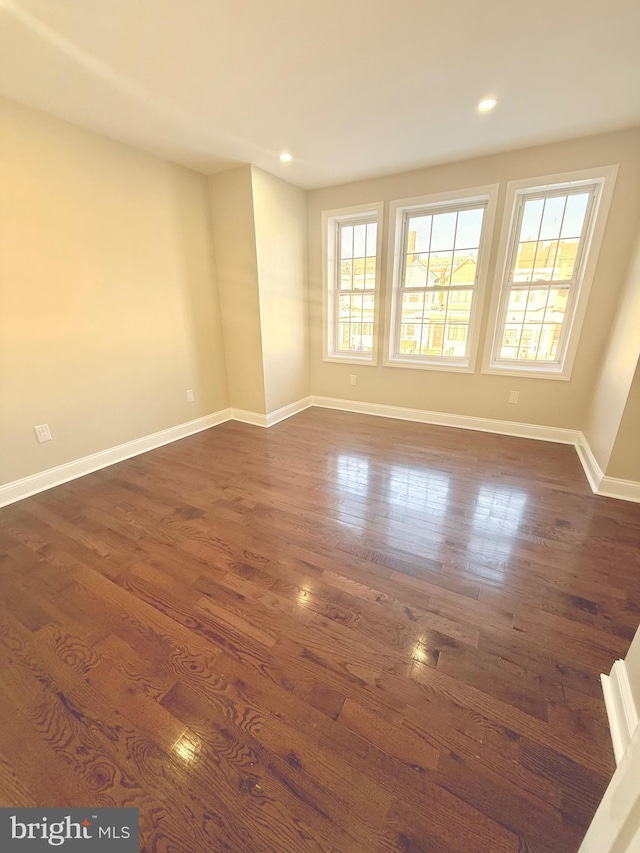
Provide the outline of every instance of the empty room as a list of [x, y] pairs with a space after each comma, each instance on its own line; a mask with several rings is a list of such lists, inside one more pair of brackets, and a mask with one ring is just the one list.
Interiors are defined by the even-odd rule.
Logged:
[[532, 6], [500, 2], [185, 0], [0, 0], [0, 849], [176, 853], [640, 853], [640, 6], [630, 0], [543, 0]]

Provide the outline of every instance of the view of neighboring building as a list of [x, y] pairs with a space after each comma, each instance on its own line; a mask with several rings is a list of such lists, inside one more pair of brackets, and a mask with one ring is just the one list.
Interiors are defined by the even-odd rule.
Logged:
[[374, 222], [340, 226], [339, 232], [340, 254], [339, 291], [339, 310], [337, 340], [337, 349], [342, 351], [363, 352], [371, 352], [373, 348], [373, 332], [375, 301], [377, 226]]
[[[477, 252], [473, 251], [464, 257], [454, 257], [453, 251], [442, 254], [429, 254], [408, 253], [405, 277], [405, 291], [403, 295], [400, 337], [400, 354], [440, 355], [451, 357], [465, 357], [477, 264]], [[415, 246], [415, 239], [411, 231], [409, 237], [409, 247]]]
[[[521, 358], [542, 361], [555, 359], [560, 336], [560, 332], [569, 296], [569, 287], [561, 285], [572, 278], [576, 260], [577, 240], [555, 240], [538, 243], [530, 241], [520, 243], [514, 265], [512, 279], [514, 283], [522, 283], [523, 287], [512, 291], [507, 308], [506, 324], [501, 353], [502, 358]], [[558, 282], [558, 287], [548, 287], [551, 281]]]

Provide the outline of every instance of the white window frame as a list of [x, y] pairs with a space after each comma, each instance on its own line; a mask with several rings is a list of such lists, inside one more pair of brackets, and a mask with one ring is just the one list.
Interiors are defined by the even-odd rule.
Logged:
[[[571, 377], [593, 280], [612, 198], [618, 166], [614, 165], [509, 182], [504, 207], [504, 216], [496, 264], [496, 279], [493, 291], [482, 373], [568, 381]], [[509, 279], [512, 261], [519, 235], [520, 212], [526, 197], [541, 193], [560, 193], [564, 190], [596, 186], [595, 196], [587, 212], [588, 219], [578, 253], [574, 278], [569, 285], [569, 296], [555, 362], [529, 362], [503, 359], [499, 357], [504, 329], [510, 289]]]
[[[322, 212], [323, 297], [323, 360], [329, 362], [368, 365], [377, 365], [380, 288], [382, 262], [383, 222], [384, 202], [353, 206]], [[376, 220], [377, 226], [376, 253], [376, 273], [375, 278], [373, 332], [372, 352], [339, 351], [336, 344], [338, 300], [337, 302], [337, 279], [338, 255], [337, 238], [340, 224], [355, 223], [367, 218]]]
[[[392, 281], [392, 286], [388, 288], [386, 306], [389, 321], [385, 331], [384, 366], [468, 373], [474, 373], [480, 337], [479, 330], [488, 273], [490, 250], [495, 220], [499, 183], [484, 186], [391, 201], [390, 210], [388, 265], [388, 281]], [[477, 279], [469, 323], [467, 357], [463, 358], [447, 356], [422, 356], [398, 355], [397, 350], [401, 313], [399, 305], [406, 243], [405, 224], [407, 213], [425, 210], [437, 213], [438, 209], [447, 210], [458, 204], [467, 206], [475, 203], [486, 205], [477, 264]]]

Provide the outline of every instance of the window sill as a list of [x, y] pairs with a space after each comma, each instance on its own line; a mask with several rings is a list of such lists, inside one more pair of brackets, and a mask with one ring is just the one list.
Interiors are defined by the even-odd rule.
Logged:
[[454, 372], [471, 374], [475, 372], [473, 367], [466, 360], [460, 363], [419, 361], [414, 359], [405, 359], [398, 357], [393, 358], [387, 358], [384, 362], [384, 366], [389, 367], [395, 367], [444, 372]]
[[481, 373], [489, 375], [504, 376], [552, 380], [557, 381], [570, 381], [570, 372], [565, 368], [564, 370], [557, 367], [554, 369], [538, 369], [507, 365], [499, 365], [492, 364], [482, 368]]
[[323, 361], [326, 362], [340, 364], [356, 364], [364, 366], [377, 366], [377, 359], [371, 354], [361, 357], [353, 353], [343, 355], [331, 354], [323, 355]]

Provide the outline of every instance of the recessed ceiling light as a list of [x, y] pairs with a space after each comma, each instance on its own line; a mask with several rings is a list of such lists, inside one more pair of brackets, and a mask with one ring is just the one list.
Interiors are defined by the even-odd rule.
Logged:
[[293, 158], [292, 157], [291, 153], [287, 152], [282, 152], [279, 156], [280, 161], [283, 163], [287, 163], [291, 162]]
[[492, 110], [497, 104], [497, 99], [490, 97], [480, 101], [477, 106], [478, 112], [488, 112]]

